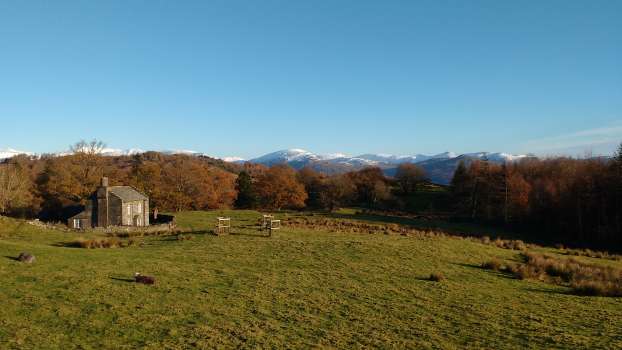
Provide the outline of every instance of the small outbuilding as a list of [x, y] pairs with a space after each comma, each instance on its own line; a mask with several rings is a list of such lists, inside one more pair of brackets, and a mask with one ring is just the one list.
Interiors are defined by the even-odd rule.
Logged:
[[123, 226], [135, 226], [140, 227], [149, 226], [149, 198], [130, 186], [109, 186], [107, 177], [103, 177], [100, 185], [87, 201], [82, 211], [68, 219], [67, 225], [72, 228], [81, 229], [96, 227]]

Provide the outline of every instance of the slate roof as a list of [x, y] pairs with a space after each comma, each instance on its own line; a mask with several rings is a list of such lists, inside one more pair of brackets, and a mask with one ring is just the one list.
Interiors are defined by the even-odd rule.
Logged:
[[148, 200], [148, 197], [139, 192], [131, 186], [110, 186], [108, 188], [109, 192], [120, 198], [123, 202], [130, 201], [135, 201]]

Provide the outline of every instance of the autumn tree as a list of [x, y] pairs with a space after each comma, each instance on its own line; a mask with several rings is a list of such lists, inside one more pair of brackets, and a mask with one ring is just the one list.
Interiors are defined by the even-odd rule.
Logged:
[[306, 201], [306, 207], [313, 208], [318, 208], [322, 206], [321, 199], [321, 193], [323, 189], [326, 176], [314, 170], [309, 167], [305, 167], [298, 172], [297, 177], [300, 183], [302, 183], [307, 193], [308, 197]]
[[28, 174], [24, 170], [17, 166], [9, 163], [9, 164], [0, 165], [0, 213], [4, 214], [12, 210], [25, 206], [29, 201], [31, 196], [29, 191], [30, 185]]
[[417, 186], [421, 183], [426, 179], [425, 170], [417, 165], [410, 163], [404, 163], [399, 165], [396, 172], [395, 177], [402, 193], [406, 195], [409, 195], [415, 192]]
[[320, 190], [319, 199], [322, 207], [332, 212], [334, 210], [345, 205], [347, 205], [353, 202], [356, 191], [356, 187], [348, 177], [343, 175], [333, 175], [324, 181]]
[[290, 167], [286, 165], [275, 165], [270, 168], [260, 176], [256, 184], [256, 191], [262, 206], [269, 209], [299, 209], [305, 207], [305, 201], [308, 197], [304, 187], [298, 180], [295, 171]]
[[390, 191], [385, 177], [381, 169], [377, 167], [369, 167], [356, 172], [351, 172], [346, 175], [355, 187], [358, 202], [369, 207], [377, 207], [381, 202], [390, 198]]

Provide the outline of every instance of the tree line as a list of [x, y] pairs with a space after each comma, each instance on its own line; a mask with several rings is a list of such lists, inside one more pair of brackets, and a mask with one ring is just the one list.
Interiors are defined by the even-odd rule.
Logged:
[[499, 165], [485, 161], [476, 161], [467, 166], [460, 164], [456, 170], [450, 188], [454, 205], [452, 209], [455, 216], [483, 222], [495, 222], [518, 228], [525, 232], [530, 232], [543, 240], [556, 240], [567, 243], [590, 244], [607, 247], [614, 244], [618, 249], [622, 248], [622, 144], [613, 158], [599, 158], [583, 159], [561, 158], [539, 160], [533, 159]]
[[0, 165], [0, 213], [26, 217], [37, 217], [48, 220], [62, 220], [70, 210], [85, 203], [98, 186], [102, 176], [108, 177], [111, 185], [130, 185], [149, 196], [152, 207], [162, 211], [199, 210], [229, 208], [278, 209], [320, 209], [333, 210], [344, 205], [354, 205], [389, 208], [393, 197], [392, 188], [397, 186], [406, 193], [413, 191], [416, 184], [425, 178], [422, 170], [411, 164], [401, 166], [396, 177], [399, 181], [386, 178], [380, 168], [370, 168], [344, 174], [328, 176], [307, 168], [297, 171], [286, 165], [278, 165], [270, 167], [255, 164], [235, 165], [208, 157], [185, 155], [172, 155], [155, 152], [148, 152], [131, 156], [101, 156], [105, 145], [98, 141], [87, 142], [81, 141], [71, 147], [71, 153], [65, 156], [47, 155], [36, 157], [21, 155], [12, 158]]

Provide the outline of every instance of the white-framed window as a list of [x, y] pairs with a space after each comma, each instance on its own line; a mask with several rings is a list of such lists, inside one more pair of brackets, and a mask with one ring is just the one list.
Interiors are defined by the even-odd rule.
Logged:
[[143, 203], [139, 202], [137, 204], [137, 213], [141, 213], [142, 211], [142, 204]]
[[77, 229], [82, 229], [82, 220], [78, 219], [74, 219], [73, 222], [73, 227]]

